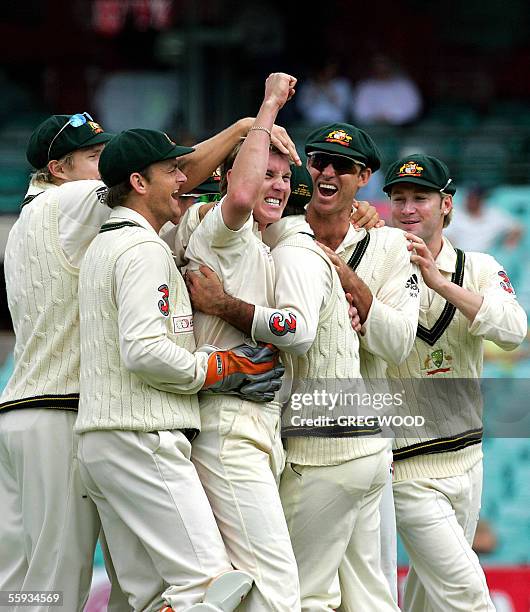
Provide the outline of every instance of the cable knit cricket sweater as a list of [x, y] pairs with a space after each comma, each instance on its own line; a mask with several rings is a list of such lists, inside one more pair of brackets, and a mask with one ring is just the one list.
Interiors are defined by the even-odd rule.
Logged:
[[[333, 288], [329, 301], [321, 311], [316, 338], [307, 353], [301, 356], [282, 354], [286, 367], [286, 377], [293, 379], [293, 393], [304, 392], [304, 387], [320, 390], [325, 389], [328, 383], [336, 390], [340, 385], [340, 379], [348, 380], [361, 377], [359, 361], [359, 344], [357, 336], [352, 330], [348, 312], [348, 306], [337, 274], [332, 264], [322, 251], [311, 239], [301, 234], [295, 234], [277, 244], [276, 249], [291, 246], [301, 247], [313, 251], [326, 260], [333, 276]], [[374, 431], [374, 435], [357, 435], [351, 430], [348, 435], [338, 434], [342, 437], [328, 437], [324, 435], [314, 435], [315, 427], [307, 427], [308, 436], [287, 437], [287, 461], [295, 464], [320, 466], [327, 465], [336, 465], [357, 458], [376, 453], [389, 444], [386, 440], [376, 437], [378, 430]], [[322, 408], [315, 406], [302, 414], [318, 416], [322, 413]]]
[[80, 357], [77, 292], [79, 270], [69, 263], [59, 244], [58, 219], [58, 199], [53, 195], [59, 188], [53, 187], [36, 196], [29, 206], [25, 206], [10, 233], [6, 249], [5, 272], [9, 306], [16, 336], [14, 372], [0, 399], [0, 410], [20, 408], [34, 408], [77, 409], [79, 393], [79, 363]]
[[124, 227], [99, 234], [90, 245], [81, 269], [79, 289], [81, 324], [81, 393], [76, 431], [83, 432], [91, 430], [116, 429], [150, 431], [191, 428], [200, 429], [197, 394], [180, 394], [162, 391], [144, 382], [132, 372], [127, 370], [120, 357], [118, 318], [118, 312], [113, 295], [113, 272], [118, 258], [129, 249], [146, 242], [155, 242], [162, 245], [170, 264], [169, 294], [176, 297], [169, 302], [170, 313], [167, 319], [167, 336], [175, 343], [191, 352], [195, 351], [195, 342], [192, 330], [176, 333], [172, 325], [173, 318], [191, 315], [191, 306], [183, 278], [174, 265], [169, 247], [153, 233], [141, 227]]

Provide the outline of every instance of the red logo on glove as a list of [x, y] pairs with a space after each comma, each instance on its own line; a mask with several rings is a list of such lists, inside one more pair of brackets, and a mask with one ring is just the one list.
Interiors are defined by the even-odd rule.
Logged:
[[516, 294], [512, 286], [509, 278], [505, 271], [502, 270], [498, 272], [498, 274], [502, 280], [500, 283], [501, 287], [507, 292], [512, 294]]
[[167, 285], [164, 284], [158, 287], [158, 291], [162, 293], [163, 296], [161, 300], [158, 301], [158, 306], [160, 311], [166, 318], [169, 314], [169, 290]]
[[296, 329], [296, 317], [293, 313], [289, 313], [289, 318], [285, 318], [285, 317], [281, 312], [276, 312], [271, 315], [269, 322], [269, 327], [272, 333], [277, 336], [283, 336], [289, 333], [295, 333]]

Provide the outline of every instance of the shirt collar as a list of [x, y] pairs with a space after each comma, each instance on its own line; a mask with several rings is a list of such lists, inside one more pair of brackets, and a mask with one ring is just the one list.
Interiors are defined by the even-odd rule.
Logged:
[[31, 196], [35, 196], [43, 192], [58, 186], [52, 183], [42, 182], [32, 182], [29, 186], [25, 197]]
[[278, 221], [270, 225], [263, 231], [262, 236], [263, 242], [272, 249], [280, 242], [291, 236], [301, 232], [308, 233], [313, 235], [313, 231], [305, 219], [304, 215], [291, 215], [282, 218]]
[[348, 230], [342, 242], [335, 251], [338, 255], [352, 245], [356, 244], [365, 237], [367, 233], [364, 228], [357, 230], [350, 224], [349, 225]]
[[454, 248], [446, 237], [442, 235], [442, 248], [435, 261], [436, 264], [439, 269], [446, 272], [454, 273], [456, 269], [456, 261], [457, 257]]
[[125, 219], [133, 221], [145, 229], [150, 230], [157, 235], [158, 235], [155, 230], [149, 222], [138, 212], [130, 208], [122, 206], [116, 206], [112, 211], [108, 219]]

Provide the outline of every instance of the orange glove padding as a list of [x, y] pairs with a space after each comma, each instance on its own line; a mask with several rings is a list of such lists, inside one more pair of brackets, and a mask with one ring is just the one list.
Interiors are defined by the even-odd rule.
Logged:
[[224, 393], [237, 392], [241, 386], [249, 382], [258, 382], [262, 376], [264, 380], [270, 379], [272, 371], [279, 365], [279, 351], [271, 344], [259, 344], [255, 347], [244, 344], [229, 350], [210, 350], [214, 347], [200, 347], [198, 351], [210, 352], [208, 360], [208, 369], [203, 389]]

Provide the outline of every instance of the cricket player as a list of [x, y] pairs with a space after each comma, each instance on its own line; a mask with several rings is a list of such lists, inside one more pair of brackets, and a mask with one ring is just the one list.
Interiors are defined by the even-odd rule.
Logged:
[[[99, 180], [98, 162], [101, 151], [111, 137], [87, 112], [74, 115], [53, 115], [36, 127], [28, 143], [27, 159], [35, 170], [18, 219], [9, 234], [5, 259], [7, 297], [16, 336], [14, 371], [0, 399], [0, 496], [3, 501], [4, 519], [0, 527], [3, 554], [0, 561], [0, 591], [63, 591], [63, 609], [82, 610], [88, 596], [92, 573], [94, 550], [100, 527], [96, 509], [81, 483], [74, 458], [76, 442], [72, 430], [76, 415], [79, 387], [79, 357], [77, 301], [77, 274], [84, 249], [109, 213], [100, 201], [104, 186]], [[112, 587], [109, 610], [128, 610], [105, 555]], [[34, 607], [23, 606], [25, 611], [49, 609], [37, 601]]]
[[[267, 347], [236, 347], [233, 351], [195, 352], [191, 307], [183, 278], [175, 266], [170, 250], [157, 234], [168, 220], [180, 218], [178, 194], [187, 177], [179, 168], [179, 157], [194, 153], [192, 148], [176, 146], [163, 132], [141, 129], [124, 131], [111, 140], [98, 165], [108, 190], [106, 202], [113, 212], [87, 250], [80, 271], [79, 293], [81, 356], [79, 411], [75, 429], [80, 435], [78, 450], [81, 477], [98, 510], [120, 583], [134, 611], [185, 610], [202, 599], [212, 580], [228, 571], [220, 580], [224, 583], [234, 578], [229, 600], [218, 611], [231, 612], [250, 588], [253, 579], [243, 572], [232, 572], [221, 536], [190, 457], [191, 442], [201, 428], [196, 393], [201, 389], [231, 393], [238, 391], [242, 383], [259, 384], [260, 394], [277, 388], [268, 376], [278, 362], [274, 351]], [[152, 573], [150, 582], [138, 579]]]
[[[293, 458], [293, 482], [289, 480], [288, 469], [282, 478], [281, 492], [299, 568], [303, 610], [332, 609], [340, 604], [341, 596], [338, 586], [338, 571], [344, 557], [344, 550], [355, 525], [358, 538], [350, 544], [358, 577], [355, 584], [348, 585], [351, 606], [362, 601], [365, 609], [396, 609], [379, 566], [379, 525], [376, 511], [384, 483], [388, 480], [389, 442], [381, 439], [345, 438], [344, 431], [337, 431], [337, 437], [328, 439], [330, 428], [326, 427], [320, 432], [307, 431], [305, 436], [287, 438], [287, 454]], [[347, 334], [347, 328], [338, 324], [338, 298], [331, 299], [329, 269], [319, 263], [319, 259], [329, 262], [307, 234], [313, 233], [300, 214], [303, 209], [289, 206], [289, 212], [295, 215], [270, 224], [263, 233], [264, 241], [271, 247], [275, 266], [275, 309], [243, 303], [232, 296], [215, 291], [214, 285], [209, 286], [210, 292], [200, 295], [198, 290], [204, 282], [191, 275], [191, 294], [205, 311], [220, 316], [256, 339], [267, 338], [285, 351], [282, 358], [287, 362], [287, 378], [349, 379], [359, 375], [353, 356], [343, 359], [349, 343], [346, 337], [338, 339], [336, 326]], [[394, 303], [404, 311], [395, 315], [397, 331], [405, 336], [399, 354], [411, 348], [417, 316], [417, 296], [408, 294], [405, 277], [393, 287]], [[352, 143], [357, 158], [375, 167], [379, 160], [370, 140]], [[349, 495], [332, 494], [329, 483], [334, 472], [341, 483], [348, 476], [352, 486]], [[357, 189], [351, 186], [341, 195], [348, 203], [342, 237], [349, 231], [352, 202]], [[398, 236], [405, 272], [411, 268], [403, 232], [387, 230], [390, 235]], [[333, 533], [342, 533], [335, 546], [335, 537], [315, 536], [321, 524], [335, 525]], [[375, 280], [382, 285], [392, 274], [394, 252], [392, 259]], [[302, 193], [311, 193], [311, 177], [308, 182], [296, 184], [296, 194], [303, 202]], [[349, 160], [349, 172], [356, 176], [360, 173], [351, 158], [342, 157], [342, 166]], [[329, 484], [319, 493], [319, 473]], [[301, 487], [300, 470], [310, 490]], [[318, 503], [327, 499], [325, 511]], [[290, 314], [287, 319], [283, 313], [287, 308]], [[383, 304], [379, 311], [391, 309]], [[364, 469], [357, 468], [361, 461]]]
[[[254, 577], [255, 584], [244, 603], [244, 610], [293, 612], [300, 609], [297, 569], [278, 492], [279, 477], [283, 466], [283, 451], [280, 435], [280, 404], [276, 401], [259, 405], [229, 396], [212, 396], [201, 392], [200, 399], [202, 431], [193, 444], [192, 457], [208, 496], [232, 563], [236, 568], [244, 570]], [[190, 262], [189, 269], [196, 270], [205, 263], [221, 277], [230, 291], [248, 301], [268, 306], [274, 303], [274, 263], [268, 249], [261, 239], [261, 232], [266, 225], [279, 219], [289, 196], [291, 170], [288, 156], [271, 147], [270, 130], [278, 111], [294, 93], [296, 79], [284, 73], [273, 73], [266, 80], [264, 98], [253, 127], [241, 144], [230, 171], [226, 175], [226, 195], [206, 216], [189, 238], [186, 257]], [[195, 317], [195, 333], [198, 344], [208, 343], [225, 349], [245, 342], [245, 335], [219, 318], [198, 313]], [[190, 208], [189, 215], [198, 213]]]
[[[110, 209], [103, 203], [106, 186], [99, 181], [98, 158], [110, 136], [86, 112], [73, 115], [54, 115], [38, 126], [31, 136], [27, 150], [28, 161], [36, 169], [18, 219], [10, 233], [6, 250], [5, 265], [8, 301], [16, 336], [14, 372], [0, 399], [0, 496], [4, 502], [4, 518], [0, 530], [3, 550], [9, 552], [0, 558], [0, 590], [63, 590], [63, 607], [69, 610], [81, 610], [88, 596], [92, 572], [94, 548], [100, 525], [96, 510], [79, 477], [76, 458], [77, 437], [72, 435], [79, 397], [79, 327], [77, 295], [79, 267], [87, 247], [109, 215]], [[211, 173], [252, 125], [253, 118], [245, 118], [197, 146], [194, 153], [186, 157], [187, 185], [192, 188]], [[295, 148], [283, 128], [273, 128], [274, 143], [285, 153]], [[112, 589], [110, 609], [123, 610], [118, 590]], [[112, 606], [116, 592], [116, 609]]]
[[428, 426], [422, 429], [405, 429], [396, 435], [394, 454], [394, 492], [397, 526], [411, 562], [404, 595], [404, 609], [408, 612], [430, 610], [489, 611], [494, 609], [482, 569], [472, 544], [479, 513], [482, 484], [482, 437], [481, 398], [475, 381], [482, 375], [483, 339], [491, 340], [504, 350], [513, 350], [523, 341], [527, 328], [526, 315], [516, 299], [515, 292], [503, 267], [489, 255], [481, 253], [465, 253], [453, 247], [443, 234], [451, 215], [456, 187], [447, 166], [435, 157], [415, 153], [390, 165], [385, 178], [384, 190], [390, 197], [393, 225], [406, 231], [412, 262], [419, 266], [422, 275], [419, 322], [412, 353], [400, 366], [389, 366], [390, 376], [401, 378], [406, 390], [406, 407], [409, 414], [424, 416]]
[[[414, 340], [419, 308], [418, 269], [408, 261], [407, 242], [402, 231], [386, 227], [355, 231], [348, 217], [358, 189], [367, 183], [372, 175], [380, 166], [380, 156], [375, 144], [368, 134], [351, 124], [335, 123], [316, 128], [307, 137], [305, 146], [312, 183], [312, 198], [307, 207], [307, 220], [318, 241], [323, 244], [329, 257], [336, 265], [345, 290], [350, 294], [359, 314], [363, 326], [360, 349], [361, 373], [366, 384], [372, 381], [373, 393], [386, 390], [387, 367], [389, 363], [398, 364], [409, 354]], [[396, 532], [391, 477], [389, 472], [381, 503], [381, 566], [397, 603], [397, 565]], [[355, 559], [350, 557], [349, 548], [339, 571], [344, 611], [351, 609], [356, 600], [355, 592], [360, 588], [355, 577]]]

